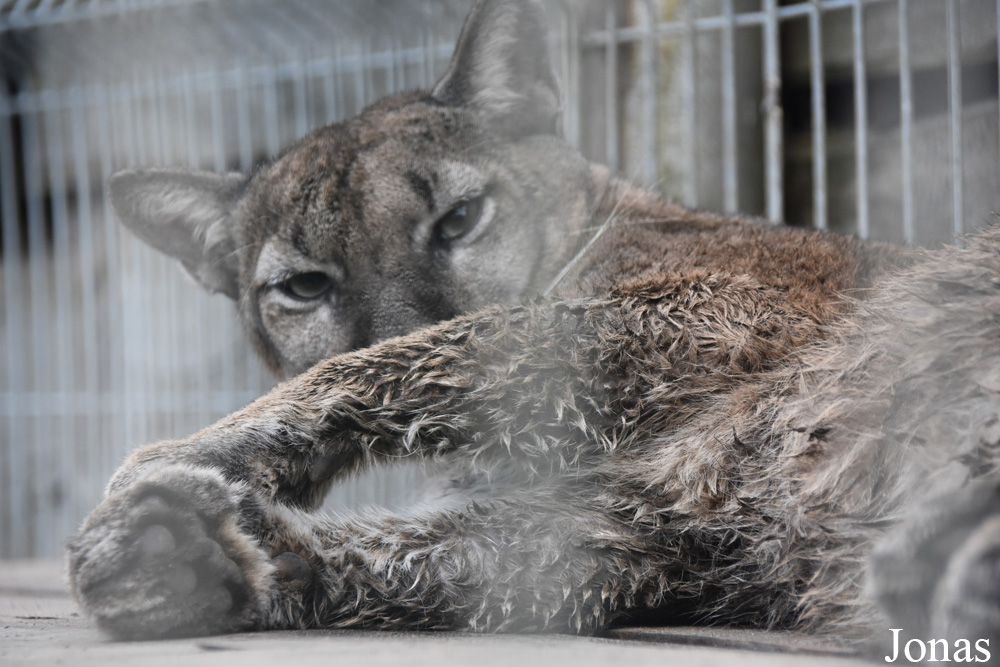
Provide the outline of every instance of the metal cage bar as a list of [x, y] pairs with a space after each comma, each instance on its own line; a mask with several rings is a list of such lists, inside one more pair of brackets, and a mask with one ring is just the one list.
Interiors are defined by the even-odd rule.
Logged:
[[867, 82], [865, 56], [864, 7], [862, 0], [855, 0], [852, 15], [854, 78], [856, 157], [857, 217], [857, 234], [862, 238], [866, 238], [870, 235], [869, 222], [868, 161], [868, 109], [866, 84]]
[[[4, 310], [7, 342], [6, 357], [7, 395], [23, 397], [28, 385], [23, 353], [26, 345], [20, 327], [12, 324], [24, 314], [22, 261], [20, 252], [21, 237], [16, 206], [17, 194], [15, 179], [15, 162], [12, 141], [12, 118], [5, 103], [0, 112], [0, 205], [3, 240]], [[17, 554], [13, 544], [28, 544], [27, 523], [29, 519], [23, 481], [27, 467], [27, 450], [18, 444], [27, 442], [25, 432], [28, 421], [11, 414], [7, 416], [7, 446], [2, 449], [4, 456], [1, 463], [5, 466], [4, 505], [6, 509], [2, 525], [6, 534], [0, 544], [0, 557], [10, 558]]]
[[[696, 140], [698, 125], [694, 105], [685, 105], [683, 113], [684, 138], [683, 151], [688, 169], [684, 172], [683, 193], [683, 202], [689, 206], [698, 206], [697, 180], [698, 166], [697, 144]], [[682, 77], [682, 90], [681, 95], [683, 99], [694, 99], [697, 94], [696, 72], [697, 68], [696, 33], [696, 18], [693, 0], [685, 0], [684, 9], [685, 20], [683, 26], [684, 71]]]
[[765, 93], [763, 105], [766, 117], [765, 125], [767, 202], [766, 215], [772, 221], [784, 221], [782, 158], [783, 154], [782, 132], [783, 118], [780, 100], [781, 86], [779, 26], [777, 0], [764, 0], [765, 13], [767, 17], [764, 27], [764, 81]]
[[[607, 163], [614, 173], [619, 169], [618, 140], [618, 46], [616, 40], [610, 39], [605, 44], [605, 112], [606, 116], [605, 127], [605, 154]], [[605, 29], [608, 34], [614, 34], [617, 21], [615, 7], [609, 3], [604, 12], [605, 20]]]
[[816, 229], [827, 230], [827, 183], [825, 142], [826, 138], [826, 126], [821, 23], [822, 4], [817, 0], [812, 0], [812, 10], [809, 15], [811, 110], [812, 116], [813, 158], [814, 225]]
[[913, 133], [913, 100], [909, 29], [908, 17], [909, 13], [908, 0], [900, 0], [898, 12], [900, 82], [900, 110], [902, 181], [902, 213], [904, 241], [908, 244], [913, 244], [915, 240], [914, 220], [912, 153]]
[[739, 207], [738, 169], [737, 158], [737, 125], [735, 67], [735, 22], [733, 0], [723, 0], [723, 15], [727, 23], [722, 32], [722, 75], [721, 80], [723, 117], [722, 121], [723, 143], [723, 158], [724, 210], [728, 213], [736, 213]]
[[963, 187], [962, 96], [961, 45], [959, 31], [958, 0], [946, 0], [946, 17], [949, 100], [951, 147], [952, 218], [954, 236], [959, 237], [965, 233], [965, 221]]

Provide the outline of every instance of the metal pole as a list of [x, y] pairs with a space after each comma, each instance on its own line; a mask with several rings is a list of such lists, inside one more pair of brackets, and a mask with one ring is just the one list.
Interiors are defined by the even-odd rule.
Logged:
[[723, 9], [726, 25], [722, 32], [722, 110], [723, 134], [722, 138], [723, 148], [723, 187], [724, 209], [726, 213], [735, 213], [738, 209], [737, 142], [736, 86], [735, 79], [734, 19], [733, 0], [723, 0]]
[[948, 56], [949, 101], [951, 146], [951, 165], [953, 193], [952, 199], [953, 217], [953, 232], [957, 240], [965, 232], [964, 215], [963, 178], [962, 112], [961, 55], [961, 38], [959, 32], [959, 12], [957, 0], [947, 0], [946, 13]]
[[771, 221], [780, 222], [784, 220], [783, 194], [783, 110], [781, 104], [781, 87], [779, 27], [777, 0], [765, 0], [764, 4], [767, 20], [764, 25], [765, 54], [764, 70], [765, 100], [764, 98], [766, 158], [767, 216]]
[[[12, 143], [13, 119], [8, 110], [7, 97], [1, 97], [0, 103], [4, 106], [0, 117], [0, 223], [2, 227], [3, 247], [4, 303], [6, 322], [7, 395], [11, 401], [24, 396], [28, 389], [24, 365], [26, 350], [22, 327], [28, 316], [28, 307], [23, 298], [22, 280], [24, 271], [21, 255], [20, 217], [17, 208], [17, 196], [14, 175], [16, 171]], [[13, 409], [8, 417], [8, 440], [4, 448], [6, 452], [6, 488], [4, 492], [8, 530], [0, 547], [0, 557], [11, 558], [30, 556], [26, 504], [28, 471], [26, 454], [28, 447], [24, 426], [27, 420]]]
[[[81, 441], [76, 429], [72, 428], [75, 410], [71, 400], [75, 387], [74, 365], [75, 361], [74, 313], [72, 289], [70, 242], [63, 130], [64, 120], [60, 105], [53, 103], [44, 115], [45, 149], [48, 166], [48, 178], [52, 220], [52, 268], [55, 275], [56, 347], [50, 350], [57, 358], [55, 391], [48, 408], [55, 410], [56, 415], [50, 417], [59, 439], [47, 445], [54, 459], [48, 463], [53, 475], [52, 486], [44, 496], [44, 502], [51, 504], [53, 523], [40, 529], [49, 531], [57, 547], [73, 530], [70, 519], [76, 484], [74, 478]], [[54, 103], [57, 93], [53, 92], [49, 100]]]
[[684, 69], [682, 77], [682, 99], [686, 102], [683, 106], [683, 122], [685, 130], [682, 138], [686, 167], [684, 175], [684, 201], [689, 206], [698, 206], [697, 177], [698, 169], [697, 142], [697, 121], [695, 110], [697, 98], [696, 59], [695, 4], [690, 0], [685, 0], [684, 51]]
[[607, 41], [605, 45], [606, 78], [605, 103], [605, 125], [606, 157], [607, 163], [613, 172], [617, 172], [619, 167], [618, 125], [617, 110], [618, 99], [617, 88], [617, 41], [615, 7], [610, 3], [606, 6], [605, 17]]
[[816, 229], [827, 230], [827, 201], [826, 136], [825, 98], [822, 53], [822, 37], [821, 20], [822, 4], [820, 0], [812, 0], [811, 12], [809, 16], [810, 46], [810, 64], [813, 154], [813, 191], [814, 225]]
[[[199, 152], [197, 148], [200, 144], [199, 127], [193, 77], [191, 71], [186, 71], [183, 80], [182, 100], [184, 124], [187, 129], [187, 163], [189, 168], [194, 169], [200, 168]], [[206, 342], [207, 300], [204, 295], [199, 294], [194, 305], [195, 319], [195, 337], [193, 353], [196, 359], [206, 361]], [[196, 376], [197, 390], [200, 397], [195, 413], [200, 427], [210, 424], [209, 380], [207, 371], [203, 368]]]
[[34, 483], [22, 486], [27, 504], [26, 511], [34, 517], [26, 531], [31, 541], [31, 555], [47, 554], [53, 545], [47, 542], [39, 526], [51, 525], [52, 515], [40, 497], [52, 486], [51, 448], [52, 438], [51, 420], [40, 415], [44, 406], [43, 393], [52, 390], [49, 350], [53, 349], [51, 334], [49, 287], [50, 270], [44, 232], [43, 193], [40, 134], [38, 127], [38, 111], [21, 115], [22, 144], [25, 156], [24, 179], [28, 219], [28, 262], [30, 274], [30, 306], [32, 362], [34, 379], [31, 406], [34, 424], [32, 439], [17, 443], [26, 450], [26, 464], [22, 473]]
[[646, 148], [643, 169], [643, 183], [648, 186], [655, 186], [657, 181], [657, 154], [659, 146], [657, 127], [659, 89], [658, 82], [658, 69], [657, 44], [655, 32], [656, 19], [654, 3], [650, 0], [644, 0], [642, 13], [645, 32], [643, 44], [644, 48], [644, 59], [643, 66], [645, 83], [644, 98], [644, 113], [643, 124], [646, 134], [645, 140]]
[[857, 204], [857, 233], [862, 238], [867, 238], [870, 232], [869, 227], [868, 162], [867, 149], [867, 81], [864, 42], [864, 20], [862, 0], [855, 0], [854, 4], [852, 25], [854, 47], [853, 51], [854, 67], [855, 119]]
[[901, 147], [903, 203], [903, 231], [905, 243], [912, 245], [915, 241], [912, 162], [912, 135], [913, 113], [912, 74], [910, 61], [909, 44], [908, 0], [899, 0], [898, 16], [899, 26], [900, 105], [901, 129]]

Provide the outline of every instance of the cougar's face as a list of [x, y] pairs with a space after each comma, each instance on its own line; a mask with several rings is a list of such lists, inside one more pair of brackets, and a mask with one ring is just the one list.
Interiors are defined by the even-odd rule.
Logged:
[[507, 302], [544, 288], [572, 256], [594, 211], [595, 190], [588, 163], [555, 135], [560, 95], [548, 52], [542, 3], [480, 0], [467, 18], [447, 71], [430, 92], [398, 95], [383, 99], [352, 120], [318, 130], [252, 174], [217, 174], [195, 170], [145, 168], [118, 172], [109, 183], [109, 194], [120, 220], [139, 238], [177, 260], [204, 288], [236, 299], [252, 341], [274, 372], [287, 377], [329, 356], [365, 346], [492, 303]]
[[427, 96], [410, 95], [385, 100], [351, 121], [316, 131], [254, 176], [241, 203], [240, 309], [254, 342], [273, 369], [285, 376], [299, 372], [322, 359], [495, 303], [508, 302], [543, 288], [573, 254], [591, 209], [588, 166], [580, 156], [555, 137], [542, 135], [501, 141], [469, 111], [441, 106]]

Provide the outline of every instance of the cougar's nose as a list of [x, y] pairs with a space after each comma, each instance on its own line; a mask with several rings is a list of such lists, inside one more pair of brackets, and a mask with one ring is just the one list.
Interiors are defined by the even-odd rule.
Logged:
[[433, 311], [429, 311], [422, 302], [407, 290], [393, 285], [365, 294], [363, 312], [367, 315], [358, 318], [354, 331], [352, 346], [356, 348], [366, 347], [385, 339], [406, 334], [432, 324], [441, 319], [434, 316]]

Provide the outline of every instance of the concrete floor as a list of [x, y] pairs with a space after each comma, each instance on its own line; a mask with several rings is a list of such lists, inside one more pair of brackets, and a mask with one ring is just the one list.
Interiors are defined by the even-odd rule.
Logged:
[[541, 635], [473, 635], [457, 633], [415, 633], [335, 631], [253, 633], [194, 639], [141, 642], [112, 642], [100, 634], [80, 612], [66, 590], [61, 561], [0, 562], [0, 665], [8, 667], [23, 665], [122, 665], [199, 667], [203, 665], [216, 665], [309, 667], [313, 665], [418, 666], [514, 665], [518, 667], [571, 665], [578, 667], [602, 665], [655, 666], [682, 665], [776, 667], [809, 665], [836, 667], [868, 664], [835, 645], [793, 635], [737, 630], [675, 628], [665, 629], [623, 628], [602, 639]]

